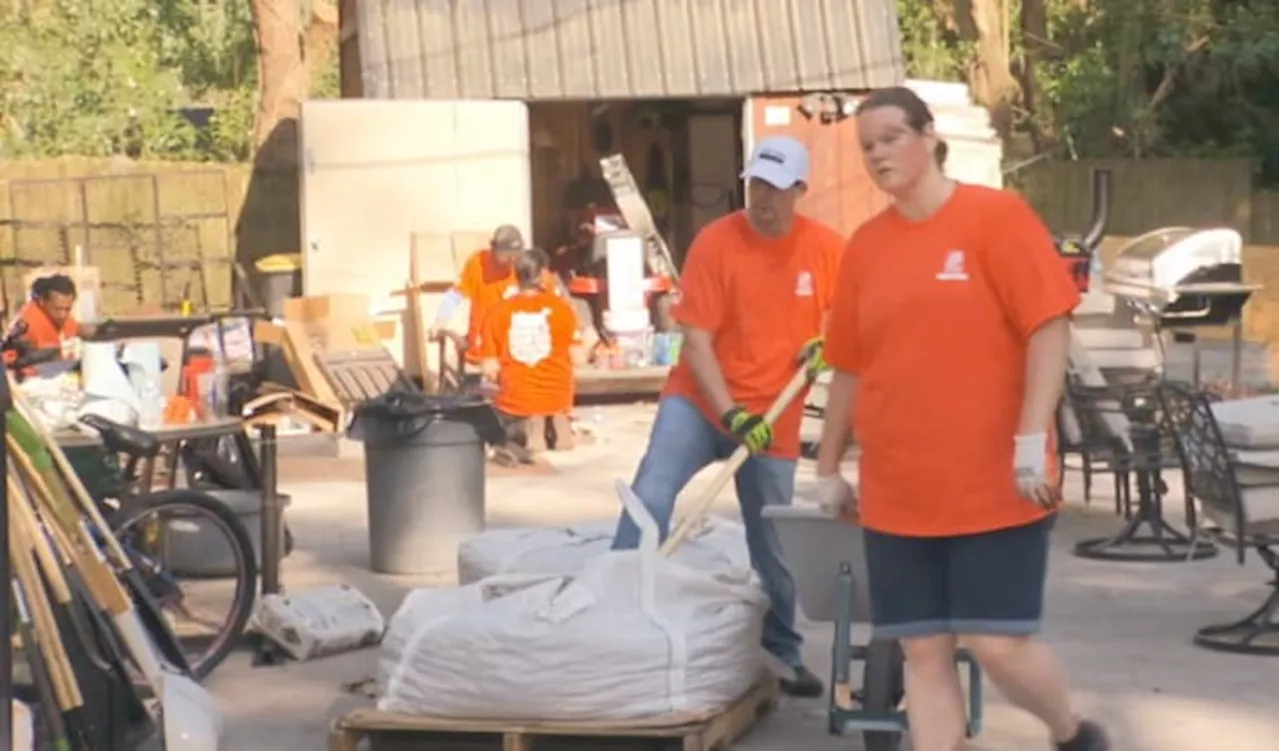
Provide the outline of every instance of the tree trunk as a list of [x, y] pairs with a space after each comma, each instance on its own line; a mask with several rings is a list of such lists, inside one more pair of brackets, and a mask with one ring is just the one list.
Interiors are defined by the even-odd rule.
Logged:
[[1038, 69], [1045, 56], [1048, 40], [1045, 0], [1021, 0], [1020, 25], [1023, 55], [1018, 74], [1021, 92], [1021, 104], [1026, 113], [1026, 124], [1036, 152], [1044, 148], [1045, 141], [1056, 136], [1052, 131], [1053, 123], [1041, 121], [1038, 117], [1039, 94], [1037, 78]]
[[968, 80], [975, 100], [991, 111], [993, 123], [1002, 136], [1007, 134], [1011, 119], [1011, 105], [1017, 99], [1018, 85], [1010, 67], [1009, 22], [1007, 0], [955, 0], [956, 19], [962, 39], [974, 43], [975, 56]]
[[308, 89], [307, 72], [303, 59], [304, 39], [300, 0], [251, 0], [259, 52], [259, 101], [254, 123], [253, 137], [259, 165], [266, 163], [282, 166], [296, 165], [297, 153], [297, 122], [301, 103]]

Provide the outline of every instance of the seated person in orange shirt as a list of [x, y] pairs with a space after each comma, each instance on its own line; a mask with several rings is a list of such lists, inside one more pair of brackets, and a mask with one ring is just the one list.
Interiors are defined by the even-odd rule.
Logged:
[[[82, 327], [72, 314], [77, 295], [76, 285], [70, 277], [62, 274], [55, 274], [50, 276], [38, 278], [32, 285], [30, 298], [19, 311], [17, 319], [27, 326], [20, 339], [26, 351], [52, 349], [60, 349], [60, 357], [69, 358], [78, 356], [79, 343], [82, 333], [89, 333], [89, 326]], [[6, 353], [6, 361], [11, 362], [19, 353]]]
[[[438, 340], [444, 333], [457, 307], [465, 300], [471, 301], [466, 341], [464, 360], [473, 373], [482, 361], [477, 344], [485, 318], [494, 305], [516, 294], [519, 287], [514, 266], [515, 262], [527, 248], [520, 230], [513, 225], [502, 225], [495, 230], [488, 248], [476, 252], [468, 258], [457, 282], [444, 296], [428, 334], [429, 341]], [[559, 286], [557, 278], [544, 268], [542, 272], [543, 290], [558, 293]]]
[[[513, 265], [518, 288], [515, 294], [494, 304], [486, 316], [478, 342], [483, 376], [498, 385], [494, 405], [507, 423], [516, 423], [533, 416], [551, 416], [567, 412], [573, 407], [575, 386], [572, 351], [578, 340], [576, 315], [568, 302], [553, 289], [547, 289], [546, 272], [549, 260], [541, 250], [525, 250]], [[518, 444], [522, 436], [512, 436]]]

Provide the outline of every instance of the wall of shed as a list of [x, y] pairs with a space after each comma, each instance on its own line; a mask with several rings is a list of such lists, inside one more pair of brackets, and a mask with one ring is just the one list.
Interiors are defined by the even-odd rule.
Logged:
[[358, 2], [362, 91], [370, 98], [505, 99], [525, 100], [742, 96], [761, 91], [812, 91], [862, 89], [899, 83], [904, 75], [894, 0], [569, 0], [425, 0], [363, 1]]

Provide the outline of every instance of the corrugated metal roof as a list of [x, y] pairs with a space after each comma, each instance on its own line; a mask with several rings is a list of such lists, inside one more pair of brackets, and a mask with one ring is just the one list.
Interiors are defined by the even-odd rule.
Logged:
[[358, 27], [365, 98], [516, 99], [572, 99], [727, 96], [758, 93], [865, 89], [899, 83], [904, 75], [894, 0], [358, 0]]

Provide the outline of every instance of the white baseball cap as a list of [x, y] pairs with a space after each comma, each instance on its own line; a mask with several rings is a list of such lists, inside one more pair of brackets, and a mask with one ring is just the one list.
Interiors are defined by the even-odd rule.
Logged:
[[793, 137], [787, 136], [771, 136], [762, 140], [756, 145], [746, 166], [741, 175], [742, 179], [759, 178], [779, 189], [786, 190], [798, 183], [808, 181], [810, 165], [809, 155], [805, 146]]

